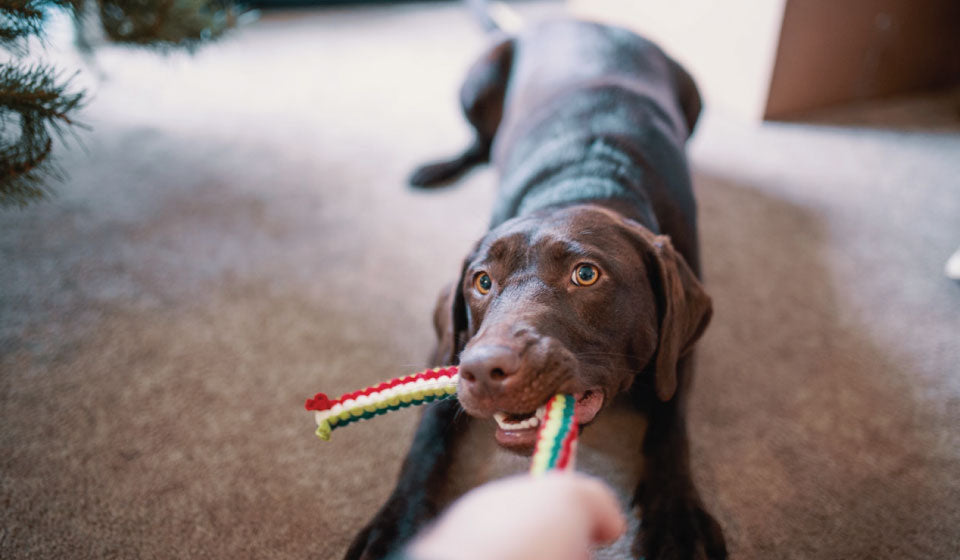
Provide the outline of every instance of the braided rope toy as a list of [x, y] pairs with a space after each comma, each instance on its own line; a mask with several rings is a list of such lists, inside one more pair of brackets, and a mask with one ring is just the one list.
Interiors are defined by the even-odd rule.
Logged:
[[[368, 419], [398, 409], [455, 397], [459, 376], [457, 366], [435, 368], [402, 378], [398, 378], [347, 394], [333, 400], [323, 393], [318, 393], [304, 404], [307, 411], [314, 411], [317, 425], [316, 434], [321, 440], [329, 441], [333, 430], [361, 420]], [[538, 475], [553, 469], [572, 469], [578, 433], [575, 411], [575, 400], [572, 395], [557, 394], [546, 403], [546, 414], [540, 424], [530, 470], [531, 474]]]

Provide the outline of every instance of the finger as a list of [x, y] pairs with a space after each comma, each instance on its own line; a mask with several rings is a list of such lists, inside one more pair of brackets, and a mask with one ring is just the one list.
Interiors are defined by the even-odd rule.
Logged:
[[596, 479], [580, 475], [577, 485], [577, 491], [589, 517], [588, 520], [591, 525], [589, 533], [594, 543], [602, 544], [614, 542], [626, 531], [626, 521], [618, 501], [610, 487]]

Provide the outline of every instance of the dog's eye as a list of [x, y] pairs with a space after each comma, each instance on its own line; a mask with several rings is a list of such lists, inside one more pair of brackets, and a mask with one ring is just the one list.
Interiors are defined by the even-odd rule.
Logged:
[[490, 290], [492, 286], [492, 281], [489, 275], [485, 272], [480, 272], [475, 276], [474, 281], [474, 285], [477, 291], [483, 295], [486, 295]]
[[574, 284], [580, 286], [590, 286], [596, 283], [599, 278], [600, 272], [596, 266], [589, 264], [579, 264], [573, 272], [571, 279]]

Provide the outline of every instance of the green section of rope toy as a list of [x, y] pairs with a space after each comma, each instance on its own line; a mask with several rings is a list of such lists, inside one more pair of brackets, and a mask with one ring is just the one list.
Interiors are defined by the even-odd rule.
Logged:
[[395, 396], [382, 405], [376, 405], [358, 406], [341, 412], [318, 422], [318, 426], [315, 432], [316, 436], [325, 441], [330, 440], [333, 429], [345, 426], [358, 421], [372, 418], [393, 411], [412, 406], [422, 405], [437, 400], [443, 400], [456, 397], [456, 386], [449, 389], [437, 389], [442, 392], [417, 397], [410, 395]]
[[535, 451], [531, 461], [531, 474], [538, 475], [554, 469], [564, 469], [570, 467], [575, 446], [578, 428], [575, 421], [575, 400], [572, 395], [558, 394], [548, 402], [546, 416], [538, 434]]

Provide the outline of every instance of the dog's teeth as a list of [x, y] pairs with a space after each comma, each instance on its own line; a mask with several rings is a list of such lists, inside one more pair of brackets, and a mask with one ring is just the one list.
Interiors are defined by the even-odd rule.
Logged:
[[532, 416], [521, 421], [513, 422], [509, 421], [507, 413], [500, 412], [496, 412], [493, 416], [497, 424], [501, 429], [508, 430], [523, 430], [533, 428], [540, 424], [541, 420], [535, 416]]
[[540, 422], [536, 417], [532, 417], [525, 420], [519, 424], [519, 429], [529, 429], [535, 427]]

